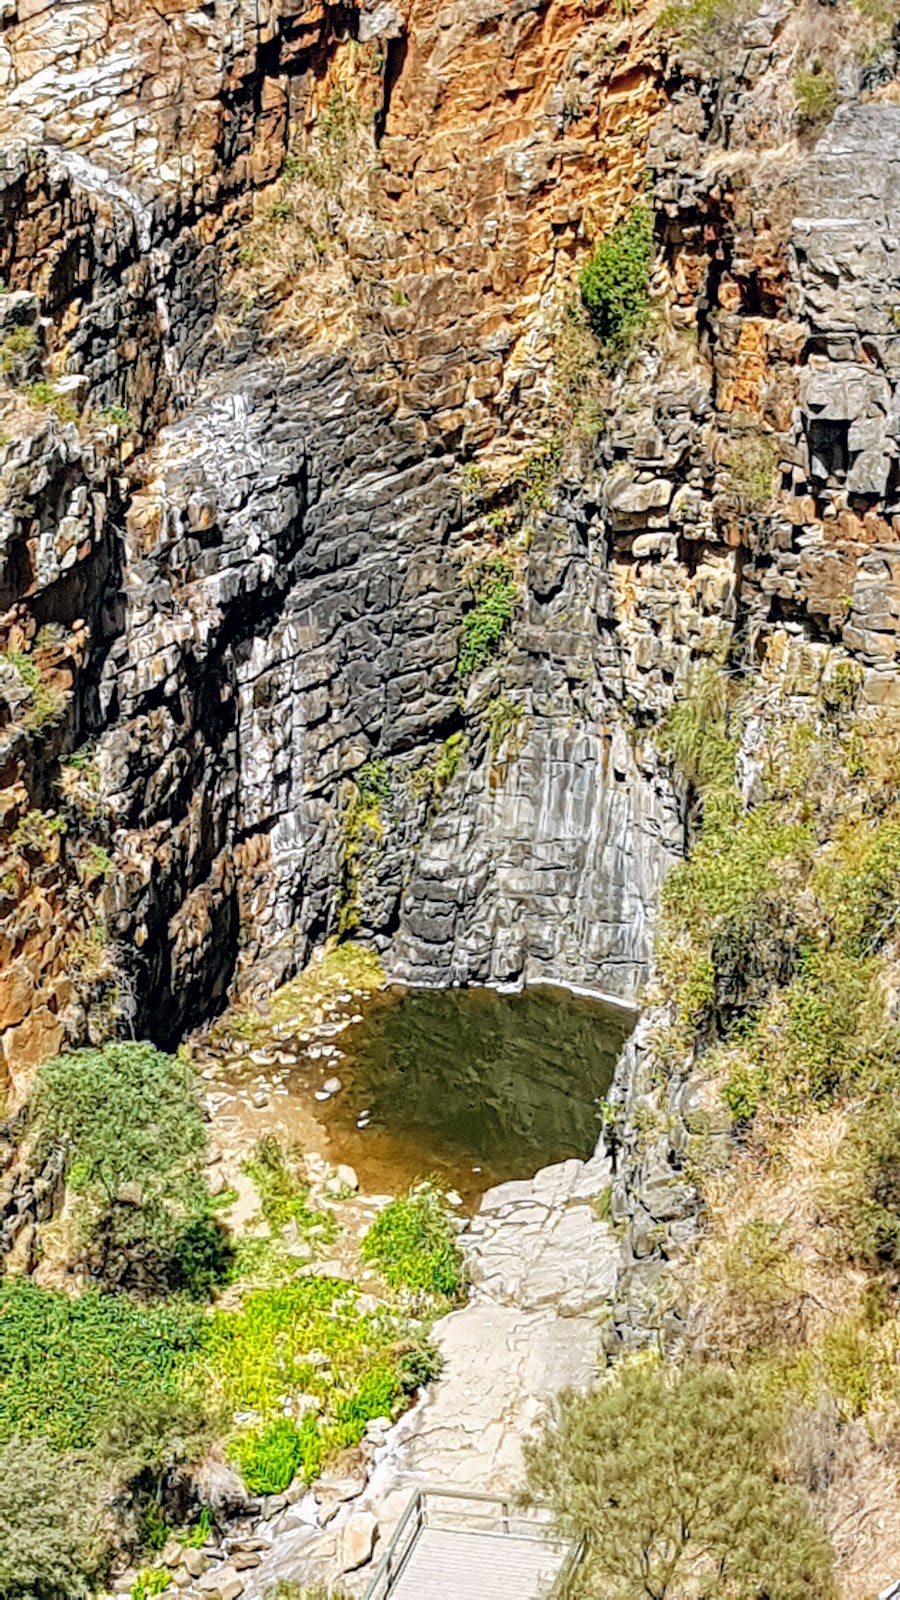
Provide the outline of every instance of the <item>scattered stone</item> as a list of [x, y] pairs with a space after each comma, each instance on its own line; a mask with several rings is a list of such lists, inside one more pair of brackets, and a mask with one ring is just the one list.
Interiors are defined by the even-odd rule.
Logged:
[[182, 1550], [181, 1557], [182, 1563], [192, 1578], [198, 1578], [206, 1571], [209, 1563], [207, 1558], [199, 1548], [186, 1547]]
[[325, 1080], [322, 1086], [323, 1090], [330, 1095], [334, 1095], [340, 1092], [342, 1088], [342, 1082], [340, 1078], [336, 1076], [332, 1076]]

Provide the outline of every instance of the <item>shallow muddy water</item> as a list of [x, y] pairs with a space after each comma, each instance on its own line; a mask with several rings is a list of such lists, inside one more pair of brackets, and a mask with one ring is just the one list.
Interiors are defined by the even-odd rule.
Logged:
[[304, 1073], [310, 1088], [338, 1077], [342, 1088], [314, 1110], [327, 1135], [331, 1159], [351, 1162], [365, 1189], [396, 1192], [418, 1178], [432, 1173], [470, 1204], [492, 1183], [531, 1176], [540, 1167], [572, 1156], [587, 1158], [595, 1147], [599, 1125], [599, 1103], [609, 1088], [616, 1060], [633, 1023], [631, 1013], [560, 989], [536, 987], [512, 995], [485, 988], [433, 990], [388, 988], [364, 1002], [362, 1019], [340, 1032], [334, 1056], [307, 1064]]

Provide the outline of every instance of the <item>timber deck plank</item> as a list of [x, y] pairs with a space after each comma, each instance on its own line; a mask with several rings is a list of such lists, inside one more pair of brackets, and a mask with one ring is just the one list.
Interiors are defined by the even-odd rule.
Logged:
[[424, 1527], [418, 1535], [407, 1560], [389, 1592], [392, 1600], [544, 1600], [567, 1555], [562, 1546], [533, 1539]]

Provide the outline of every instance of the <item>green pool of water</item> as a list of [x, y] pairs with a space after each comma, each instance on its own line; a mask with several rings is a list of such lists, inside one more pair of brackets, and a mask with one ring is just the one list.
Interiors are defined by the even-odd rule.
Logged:
[[631, 1013], [557, 988], [533, 987], [512, 995], [485, 988], [432, 990], [391, 988], [372, 997], [362, 1019], [339, 1037], [343, 1059], [327, 1069], [339, 1074], [343, 1089], [320, 1112], [332, 1145], [353, 1162], [365, 1187], [392, 1190], [431, 1173], [470, 1201], [493, 1183], [530, 1176], [541, 1166], [571, 1157], [588, 1158], [598, 1141], [599, 1105], [610, 1085], [616, 1060], [634, 1021]]

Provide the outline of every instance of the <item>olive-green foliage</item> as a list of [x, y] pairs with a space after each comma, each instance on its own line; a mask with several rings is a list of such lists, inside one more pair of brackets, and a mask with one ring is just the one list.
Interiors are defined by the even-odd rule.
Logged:
[[463, 617], [457, 666], [458, 677], [464, 683], [496, 657], [510, 626], [519, 598], [519, 586], [508, 557], [497, 555], [485, 559], [472, 577], [471, 586], [474, 603]]
[[628, 216], [605, 234], [594, 247], [591, 257], [581, 271], [579, 283], [582, 300], [589, 316], [592, 330], [607, 358], [617, 361], [624, 355], [633, 339], [646, 323], [650, 301], [650, 271], [653, 253], [653, 218], [649, 206], [641, 201], [633, 206]]
[[826, 1207], [840, 1227], [851, 1257], [870, 1272], [889, 1274], [894, 1281], [900, 1268], [900, 1109], [895, 1091], [883, 1089], [854, 1111], [838, 1159]]
[[102, 423], [116, 427], [125, 435], [134, 434], [137, 430], [137, 424], [131, 412], [126, 408], [118, 404], [115, 404], [102, 409], [99, 414], [99, 419]]
[[84, 1450], [97, 1446], [118, 1415], [122, 1397], [130, 1397], [135, 1406], [151, 1407], [182, 1394], [201, 1347], [204, 1320], [195, 1308], [179, 1301], [155, 1307], [142, 1306], [126, 1295], [103, 1294], [92, 1288], [77, 1297], [39, 1287], [27, 1280], [13, 1279], [0, 1284], [0, 1444], [16, 1435], [42, 1434], [59, 1451]]
[[710, 662], [695, 669], [684, 696], [676, 702], [662, 723], [659, 738], [660, 747], [672, 756], [689, 787], [702, 795], [727, 793], [733, 782], [736, 747], [727, 730], [727, 701], [725, 680]]
[[0, 344], [0, 372], [7, 374], [17, 370], [23, 357], [27, 357], [37, 348], [37, 332], [32, 326], [21, 326], [12, 330]]
[[62, 1457], [44, 1440], [11, 1438], [0, 1447], [0, 1593], [4, 1600], [81, 1600], [94, 1591], [91, 1579], [97, 1571], [102, 1554], [95, 1485], [85, 1467]]
[[57, 689], [45, 682], [37, 665], [26, 652], [5, 652], [2, 657], [14, 666], [24, 686], [29, 691], [29, 701], [23, 716], [23, 725], [33, 730], [40, 730], [58, 721], [64, 710], [64, 697]]
[[105, 1481], [121, 1489], [131, 1487], [141, 1489], [151, 1507], [159, 1508], [166, 1482], [171, 1474], [186, 1463], [195, 1463], [201, 1459], [211, 1443], [221, 1419], [212, 1416], [186, 1363], [178, 1389], [150, 1388], [143, 1393], [123, 1392], [114, 1396], [104, 1420], [97, 1453]]
[[383, 811], [392, 799], [392, 783], [387, 761], [374, 758], [360, 768], [353, 783], [342, 819], [342, 852], [337, 903], [338, 915], [338, 934], [344, 936], [358, 929], [360, 921], [360, 893], [367, 854], [373, 847], [377, 849], [383, 836]]
[[794, 92], [800, 124], [804, 129], [815, 132], [824, 128], [833, 116], [837, 106], [837, 82], [833, 72], [817, 58], [810, 68], [798, 70], [794, 78]]
[[689, 1367], [676, 1376], [647, 1362], [619, 1367], [616, 1378], [588, 1394], [564, 1394], [555, 1415], [525, 1449], [531, 1492], [552, 1506], [562, 1533], [573, 1539], [587, 1538], [583, 1592], [608, 1600], [671, 1600], [687, 1592], [746, 1600], [828, 1600], [834, 1593], [831, 1547], [812, 1521], [804, 1493], [778, 1481], [775, 1463], [778, 1450], [778, 1423], [748, 1379], [721, 1367]]
[[263, 1217], [273, 1231], [281, 1230], [290, 1223], [295, 1223], [301, 1235], [306, 1235], [314, 1228], [318, 1237], [327, 1242], [336, 1236], [337, 1228], [333, 1212], [310, 1207], [308, 1203], [309, 1186], [298, 1177], [294, 1160], [274, 1136], [266, 1135], [258, 1144], [253, 1156], [244, 1163], [244, 1169], [253, 1181], [260, 1197]]
[[53, 838], [64, 835], [68, 829], [65, 819], [57, 813], [30, 809], [17, 823], [11, 834], [11, 842], [15, 848], [23, 850], [32, 850], [45, 855], [50, 849]]
[[468, 749], [469, 740], [464, 732], [458, 732], [449, 736], [444, 742], [435, 760], [432, 777], [433, 791], [435, 795], [440, 795], [454, 779], [463, 765]]
[[378, 1215], [362, 1242], [362, 1259], [375, 1265], [390, 1286], [454, 1300], [462, 1295], [465, 1285], [463, 1264], [454, 1229], [438, 1188], [429, 1183], [393, 1201]]
[[754, 429], [744, 429], [733, 438], [726, 459], [728, 485], [740, 509], [747, 512], [762, 511], [772, 500], [774, 476], [780, 453], [777, 443], [771, 436]]
[[689, 50], [709, 65], [717, 65], [723, 70], [730, 67], [729, 52], [737, 42], [740, 31], [752, 8], [750, 0], [671, 0], [658, 15], [657, 26], [662, 32], [671, 35], [678, 45]]
[[101, 1049], [83, 1050], [54, 1058], [39, 1070], [32, 1106], [32, 1119], [39, 1155], [45, 1158], [56, 1148], [66, 1155], [69, 1188], [79, 1197], [89, 1247], [99, 1256], [98, 1271], [125, 1284], [138, 1257], [146, 1274], [167, 1281], [171, 1271], [184, 1275], [176, 1260], [180, 1243], [196, 1253], [201, 1247], [200, 1231], [208, 1214], [208, 1191], [203, 1163], [206, 1135], [193, 1069], [183, 1060], [163, 1053], [147, 1044], [111, 1043]]
[[21, 387], [20, 392], [30, 403], [42, 409], [53, 411], [61, 423], [77, 422], [79, 414], [77, 408], [56, 390], [53, 384], [45, 380], [40, 380]]
[[524, 713], [524, 707], [504, 694], [494, 696], [485, 709], [484, 716], [492, 756], [497, 756], [504, 743], [518, 726]]
[[[305, 178], [316, 187], [328, 193], [336, 193], [341, 187], [349, 147], [356, 133], [359, 122], [359, 112], [354, 102], [341, 89], [336, 89], [319, 115], [310, 143], [292, 145], [285, 161], [283, 179], [286, 192], [298, 178]], [[289, 197], [281, 202], [283, 207], [291, 204]], [[284, 215], [291, 216], [289, 209]]]

